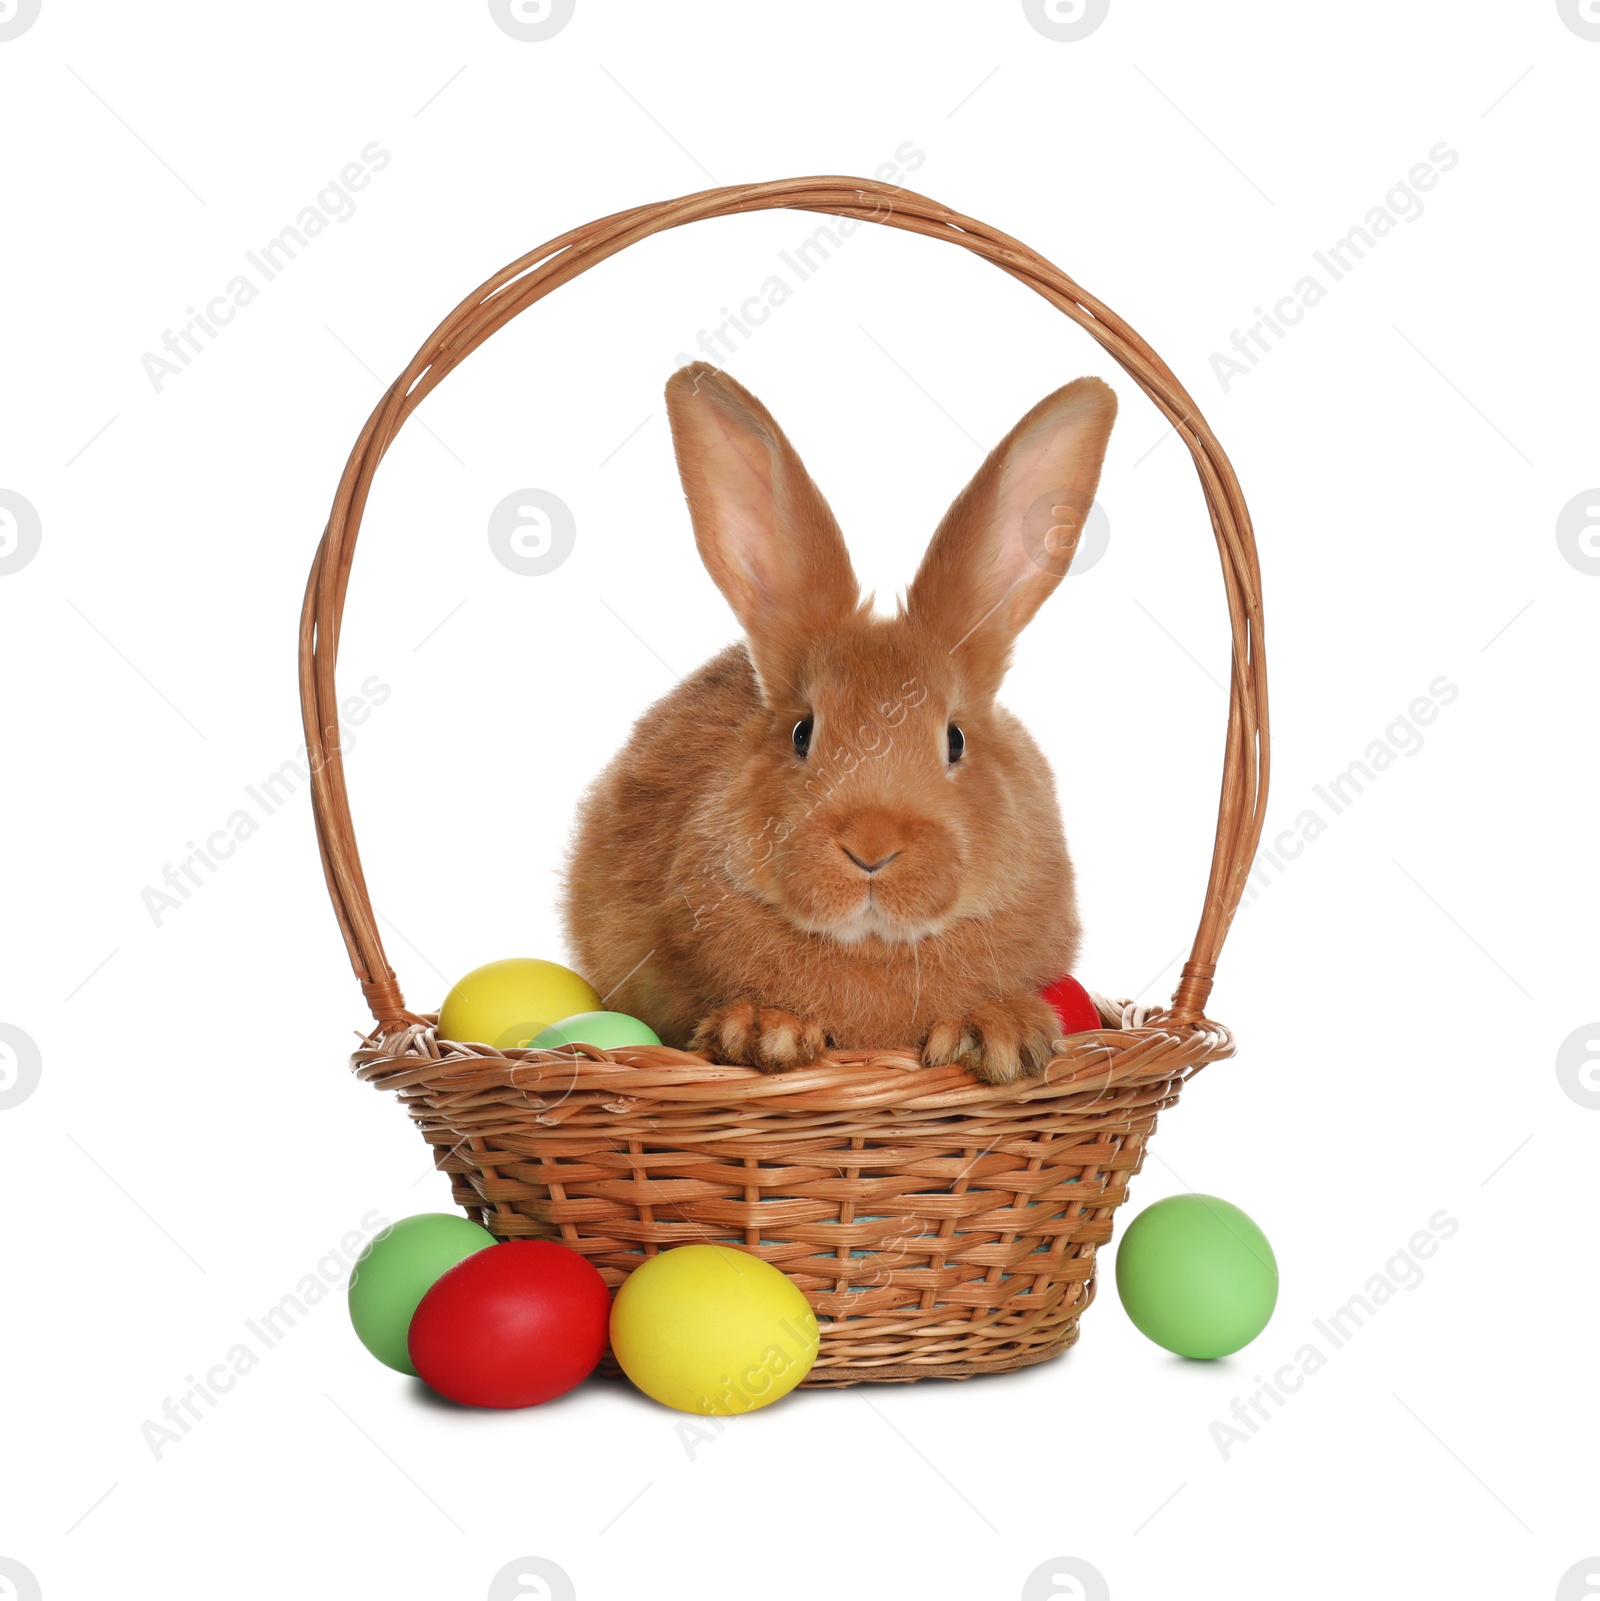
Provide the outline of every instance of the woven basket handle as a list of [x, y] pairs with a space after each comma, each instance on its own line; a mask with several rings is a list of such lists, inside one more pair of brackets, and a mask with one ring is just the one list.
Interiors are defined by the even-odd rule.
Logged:
[[382, 1025], [412, 1022], [379, 935], [353, 832], [341, 751], [335, 679], [339, 629], [357, 536], [376, 469], [406, 419], [455, 366], [507, 322], [556, 288], [641, 239], [695, 220], [786, 207], [898, 228], [964, 246], [1034, 290], [1095, 338], [1147, 394], [1188, 446], [1198, 471], [1220, 557], [1232, 632], [1232, 672], [1223, 775], [1213, 859], [1198, 929], [1165, 1022], [1185, 1027], [1201, 1021], [1222, 945], [1243, 892], [1261, 833], [1269, 767], [1267, 696], [1259, 568], [1248, 511], [1230, 463], [1192, 399], [1163, 362], [1129, 326], [1057, 268], [1020, 242], [913, 192], [849, 177], [811, 177], [715, 189], [614, 214], [569, 232], [512, 263], [467, 296], [433, 332], [375, 408], [350, 454], [311, 570], [299, 632], [299, 675], [317, 834], [328, 887], [355, 973], [375, 1019]]

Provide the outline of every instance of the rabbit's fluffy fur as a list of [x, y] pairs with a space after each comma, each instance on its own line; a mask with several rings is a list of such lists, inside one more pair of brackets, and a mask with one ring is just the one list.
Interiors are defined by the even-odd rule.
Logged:
[[666, 394], [676, 452], [700, 555], [744, 627], [746, 642], [726, 649], [653, 707], [585, 798], [569, 860], [564, 913], [578, 963], [611, 1007], [647, 1020], [666, 1042], [773, 1072], [814, 1062], [826, 1048], [915, 1045], [930, 1066], [960, 1062], [991, 1083], [1040, 1073], [1059, 1030], [1038, 989], [1074, 966], [1080, 935], [1071, 870], [1050, 770], [1032, 738], [995, 700], [1014, 638], [1063, 577], [1094, 494], [1117, 404], [1101, 380], [1080, 378], [1036, 405], [995, 450], [943, 518], [897, 616], [878, 617], [864, 604], [835, 518], [776, 422], [756, 399], [720, 370], [698, 363], [673, 375]]

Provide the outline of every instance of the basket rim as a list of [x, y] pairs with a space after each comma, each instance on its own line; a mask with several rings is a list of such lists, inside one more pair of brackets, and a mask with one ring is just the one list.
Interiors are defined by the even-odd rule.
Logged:
[[953, 1112], [1017, 1108], [1064, 1098], [1111, 1097], [1123, 1090], [1186, 1078], [1201, 1067], [1234, 1055], [1233, 1032], [1217, 1022], [1174, 1025], [1161, 1013], [1147, 1020], [1130, 1008], [1137, 1021], [1063, 1037], [1042, 1076], [990, 1085], [959, 1065], [927, 1067], [910, 1047], [831, 1049], [818, 1064], [774, 1074], [662, 1045], [604, 1049], [577, 1043], [560, 1050], [499, 1050], [486, 1044], [440, 1041], [432, 1018], [375, 1028], [350, 1059], [355, 1076], [381, 1090], [441, 1101], [516, 1093], [541, 1124], [561, 1122], [584, 1106], [633, 1115], [649, 1104], [801, 1112], [947, 1109]]

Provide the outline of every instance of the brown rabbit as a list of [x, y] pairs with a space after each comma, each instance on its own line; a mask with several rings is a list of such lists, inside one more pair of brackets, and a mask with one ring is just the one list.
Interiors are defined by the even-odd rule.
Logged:
[[863, 601], [836, 521], [790, 443], [761, 403], [719, 369], [698, 363], [675, 373], [665, 389], [674, 442], [699, 552], [747, 635], [655, 704], [584, 800], [568, 867], [564, 914], [579, 964], [610, 1006], [649, 1021], [666, 1042], [773, 1072], [814, 1062], [828, 1047], [918, 1046], [927, 1065], [961, 1063], [995, 1084], [1042, 1073], [1060, 1029], [1038, 989], [1073, 966], [1080, 939], [1073, 880], [1050, 770], [1030, 735], [994, 701], [1015, 637], [1064, 576], [1094, 494], [1117, 403], [1102, 381], [1084, 377], [1046, 397], [998, 445], [943, 518], [897, 616], [877, 617]]

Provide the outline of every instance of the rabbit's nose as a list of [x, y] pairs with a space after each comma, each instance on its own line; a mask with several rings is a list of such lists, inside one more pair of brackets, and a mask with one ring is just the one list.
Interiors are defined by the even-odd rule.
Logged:
[[870, 876], [876, 873], [903, 853], [899, 849], [871, 862], [864, 860], [847, 846], [841, 846], [847, 856], [865, 873]]

